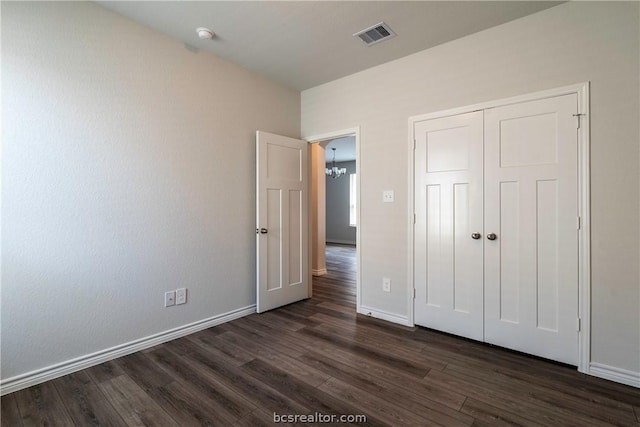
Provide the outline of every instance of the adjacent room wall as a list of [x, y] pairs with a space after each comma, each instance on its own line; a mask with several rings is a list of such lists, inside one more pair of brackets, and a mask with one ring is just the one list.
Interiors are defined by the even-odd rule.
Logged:
[[[633, 372], [640, 372], [640, 358], [639, 183], [639, 6], [637, 2], [569, 2], [532, 15], [305, 91], [302, 95], [302, 136], [361, 126], [361, 244], [363, 248], [362, 272], [362, 305], [403, 319], [412, 308], [408, 298], [408, 181], [408, 117], [587, 81], [591, 83], [592, 356], [592, 361]], [[395, 203], [382, 203], [382, 190], [395, 189]], [[384, 293], [380, 284], [383, 276], [392, 279], [391, 293]]]
[[[257, 129], [299, 138], [300, 94], [211, 55], [191, 51], [178, 42], [89, 2], [2, 2], [2, 318], [2, 381], [25, 373], [255, 304], [255, 133]], [[188, 287], [188, 304], [164, 309], [164, 291]]]
[[[336, 162], [336, 166], [339, 168], [345, 167], [347, 171], [346, 175], [339, 178], [326, 177], [326, 241], [332, 243], [349, 244], [356, 245], [356, 227], [349, 226], [350, 202], [350, 186], [349, 175], [356, 172], [356, 161], [349, 161], [347, 162]], [[331, 167], [331, 163], [327, 163], [325, 167]]]
[[323, 275], [327, 273], [326, 266], [326, 191], [325, 168], [325, 149], [322, 143], [312, 143], [310, 146], [311, 178], [310, 201], [310, 233], [312, 250], [311, 251], [311, 271], [312, 275]]

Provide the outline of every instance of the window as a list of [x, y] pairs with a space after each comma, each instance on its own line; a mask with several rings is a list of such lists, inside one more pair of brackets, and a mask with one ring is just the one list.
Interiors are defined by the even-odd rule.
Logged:
[[357, 201], [356, 186], [356, 173], [350, 174], [350, 181], [349, 192], [350, 196], [349, 209], [350, 209], [349, 214], [349, 224], [354, 227], [357, 226], [356, 219], [356, 211], [357, 207], [356, 205]]

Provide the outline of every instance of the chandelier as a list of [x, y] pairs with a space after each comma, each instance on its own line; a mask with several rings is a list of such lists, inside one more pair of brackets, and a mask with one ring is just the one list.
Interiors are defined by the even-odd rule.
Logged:
[[333, 156], [332, 167], [330, 168], [326, 168], [325, 171], [326, 175], [332, 178], [338, 178], [343, 175], [346, 174], [346, 168], [340, 168], [336, 167], [335, 154], [336, 148], [332, 148], [333, 152]]

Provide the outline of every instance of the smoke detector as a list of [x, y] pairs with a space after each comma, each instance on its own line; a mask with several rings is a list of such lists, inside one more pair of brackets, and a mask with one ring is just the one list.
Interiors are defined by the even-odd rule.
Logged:
[[200, 27], [196, 29], [196, 31], [200, 39], [206, 40], [210, 40], [214, 38], [215, 34], [212, 30], [202, 27]]
[[385, 22], [381, 22], [377, 24], [353, 34], [354, 37], [358, 37], [368, 46], [375, 44], [396, 36], [396, 35]]

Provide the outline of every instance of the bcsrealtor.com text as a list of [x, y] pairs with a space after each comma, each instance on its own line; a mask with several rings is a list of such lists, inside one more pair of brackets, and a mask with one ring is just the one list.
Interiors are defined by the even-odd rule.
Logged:
[[307, 414], [278, 414], [274, 412], [273, 415], [273, 422], [276, 423], [367, 423], [367, 416], [363, 414], [325, 414], [318, 412]]

